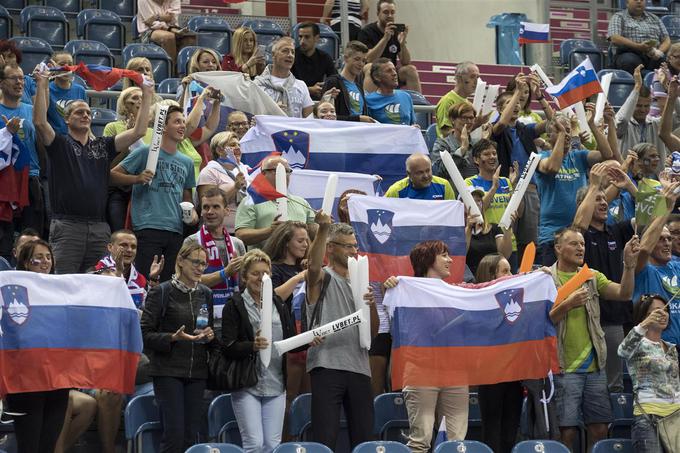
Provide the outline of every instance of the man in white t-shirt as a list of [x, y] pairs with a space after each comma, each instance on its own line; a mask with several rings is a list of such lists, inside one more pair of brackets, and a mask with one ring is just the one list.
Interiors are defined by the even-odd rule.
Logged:
[[305, 82], [297, 79], [292, 75], [291, 70], [295, 60], [295, 45], [294, 40], [288, 37], [284, 37], [277, 40], [272, 49], [273, 63], [267, 66], [261, 75], [255, 78], [255, 83], [262, 89], [291, 117], [306, 117], [312, 113], [314, 103], [311, 98]]

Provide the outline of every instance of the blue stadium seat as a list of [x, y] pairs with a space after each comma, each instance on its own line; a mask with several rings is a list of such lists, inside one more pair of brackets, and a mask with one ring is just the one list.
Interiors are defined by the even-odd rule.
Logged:
[[0, 40], [4, 40], [8, 39], [12, 36], [13, 22], [12, 18], [8, 10], [4, 7], [0, 5]]
[[136, 14], [136, 8], [137, 0], [98, 0], [97, 5], [98, 9], [111, 11], [117, 14], [122, 18], [129, 20]]
[[113, 67], [114, 65], [114, 58], [107, 46], [101, 42], [90, 40], [72, 40], [65, 45], [64, 50], [70, 53], [73, 57], [74, 63], [83, 62], [86, 64], [95, 64]]
[[117, 120], [117, 115], [115, 111], [107, 109], [99, 108], [91, 108], [92, 114], [91, 125], [92, 133], [97, 137], [103, 136], [104, 127], [109, 123]]
[[598, 50], [597, 46], [590, 40], [576, 39], [567, 39], [561, 42], [560, 49], [560, 64], [563, 66], [568, 66], [569, 56], [572, 51], [576, 49], [591, 49]]
[[223, 442], [228, 442], [234, 444], [241, 445], [241, 439], [235, 414], [232, 405], [230, 394], [223, 394], [214, 399], [211, 403], [208, 410], [208, 438], [214, 441]]
[[680, 17], [673, 15], [666, 15], [661, 18], [662, 23], [664, 24], [668, 32], [670, 38], [673, 43], [680, 41]]
[[53, 50], [49, 43], [44, 40], [39, 38], [23, 37], [15, 37], [10, 39], [15, 42], [17, 46], [22, 52], [22, 61], [20, 65], [25, 74], [30, 74], [37, 64], [51, 57]]
[[460, 452], [473, 453], [493, 453], [490, 447], [481, 442], [477, 441], [465, 440], [467, 441], [447, 441], [438, 445], [434, 451], [434, 453], [456, 453]]
[[81, 0], [43, 0], [43, 6], [50, 6], [58, 8], [61, 11], [68, 17], [75, 17], [81, 9]]
[[365, 442], [358, 445], [352, 450], [352, 453], [410, 453], [410, 449], [404, 445], [398, 442], [386, 441], [372, 441], [368, 442]]
[[621, 438], [630, 438], [631, 432], [631, 428], [633, 421], [633, 395], [626, 393], [610, 393], [610, 399], [614, 420], [610, 425], [609, 429], [610, 433], [610, 437]]
[[204, 443], [194, 445], [188, 449], [187, 449], [185, 453], [242, 453], [245, 451], [238, 446], [232, 444], [220, 443], [214, 443], [212, 444]]
[[470, 392], [469, 395], [468, 429], [468, 433], [466, 437], [469, 439], [481, 439], [482, 424], [478, 393], [474, 392]]
[[131, 43], [124, 48], [122, 53], [123, 57], [123, 66], [126, 66], [129, 60], [135, 57], [146, 57], [151, 61], [154, 75], [154, 79], [157, 83], [160, 81], [171, 77], [171, 60], [167, 53], [159, 46], [152, 44]]
[[69, 39], [69, 24], [64, 14], [58, 9], [54, 7], [42, 6], [27, 6], [20, 12], [21, 28], [26, 36], [43, 39], [48, 42], [54, 47], [59, 48], [63, 47]]
[[670, 0], [670, 2], [668, 5], [669, 11], [670, 9], [670, 14], [680, 14], [680, 0]]
[[589, 57], [596, 71], [601, 70], [604, 66], [604, 56], [602, 52], [592, 41], [576, 39], [568, 39], [561, 42], [560, 50], [560, 61], [561, 65], [566, 66], [571, 70], [573, 69]]
[[90, 9], [85, 9], [79, 13], [76, 20], [77, 26], [77, 36], [82, 39], [93, 39], [103, 43], [115, 54], [120, 54], [121, 51], [125, 44], [125, 28], [120, 17], [114, 12], [104, 10]]
[[608, 73], [613, 73], [613, 77], [609, 88], [608, 99], [609, 103], [616, 109], [621, 107], [632, 90], [634, 86], [634, 80], [632, 75], [623, 70], [603, 69], [597, 73], [599, 80]]
[[654, 77], [654, 72], [652, 71], [646, 74], [643, 81], [644, 85], [651, 89]]
[[436, 123], [434, 123], [429, 126], [428, 127], [425, 133], [425, 140], [428, 147], [428, 150], [431, 151], [435, 142], [437, 138], [436, 127]]
[[[291, 404], [288, 425], [290, 436], [299, 441], [309, 441], [311, 437], [311, 393], [304, 393], [295, 398]], [[343, 411], [341, 414], [340, 427], [340, 433], [338, 438], [335, 452], [340, 452], [349, 451], [349, 438], [347, 428], [347, 422]]]
[[551, 440], [528, 440], [517, 443], [512, 449], [512, 453], [534, 453], [538, 452], [547, 453], [569, 453], [569, 449], [560, 442]]
[[12, 14], [19, 14], [22, 9], [27, 5], [28, 1], [26, 0], [3, 0], [3, 6]]
[[[332, 450], [326, 446], [322, 444], [314, 442], [289, 442], [287, 443], [283, 443], [276, 447], [273, 451], [273, 453], [298, 453], [302, 451], [306, 453], [332, 453]], [[305, 450], [300, 450], [301, 447]]]
[[231, 39], [233, 32], [228, 22], [223, 18], [211, 16], [194, 16], [188, 21], [187, 25], [188, 29], [198, 33], [197, 40], [197, 45], [201, 47], [210, 47], [215, 49], [221, 56], [230, 52]]
[[[426, 112], [418, 112], [415, 114], [416, 122], [422, 130], [426, 130], [429, 126], [431, 122], [431, 114]], [[414, 105], [430, 105], [425, 96], [418, 92], [410, 90], [403, 90], [411, 96], [412, 101]]]
[[134, 41], [139, 41], [140, 35], [138, 31], [137, 24], [137, 16], [135, 15], [131, 20], [131, 28], [132, 36]]
[[374, 433], [382, 440], [398, 441], [404, 444], [407, 439], [409, 425], [408, 416], [402, 393], [385, 393], [375, 397], [374, 402]]
[[[340, 42], [338, 36], [328, 24], [318, 23], [320, 31], [320, 38], [316, 47], [321, 50], [327, 53], [335, 60], [339, 57], [340, 49]], [[296, 42], [296, 44], [299, 44], [298, 39], [298, 34], [300, 23], [297, 23], [292, 29], [291, 35]]]
[[593, 447], [592, 453], [634, 453], [632, 442], [630, 439], [605, 439], [597, 442]]
[[[193, 55], [197, 50], [206, 47], [196, 46], [186, 46], [179, 51], [177, 58], [177, 65], [176, 69], [178, 77], [183, 77], [188, 74], [189, 70], [189, 63]], [[219, 54], [219, 52], [215, 49], [211, 49], [213, 50]], [[218, 65], [220, 64], [220, 61], [217, 61]]]
[[279, 25], [272, 21], [263, 19], [251, 19], [243, 22], [240, 26], [251, 28], [257, 36], [257, 44], [267, 46], [282, 37], [286, 35]]
[[181, 78], [170, 78], [168, 79], [162, 80], [158, 86], [157, 91], [160, 94], [176, 94], [179, 86], [181, 83]]
[[160, 415], [158, 407], [153, 395], [135, 396], [127, 405], [124, 412], [125, 435], [128, 445], [128, 452], [137, 453], [148, 453], [156, 450], [160, 442], [161, 427], [160, 422]]

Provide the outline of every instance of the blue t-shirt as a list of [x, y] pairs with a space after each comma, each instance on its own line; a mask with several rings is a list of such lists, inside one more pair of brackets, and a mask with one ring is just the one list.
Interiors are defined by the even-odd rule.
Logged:
[[[642, 294], [657, 294], [663, 296], [669, 301], [680, 289], [680, 261], [675, 260], [671, 260], [664, 266], [656, 266], [651, 264], [647, 264], [640, 273], [636, 275], [633, 301], [636, 302]], [[680, 300], [677, 296], [669, 305], [670, 316], [669, 319], [669, 324], [662, 334], [662, 339], [676, 344], [680, 344]]]
[[50, 82], [49, 86], [50, 94], [50, 102], [47, 113], [48, 121], [56, 133], [64, 135], [68, 134], [68, 129], [64, 119], [64, 108], [69, 101], [76, 100], [87, 100], [85, 90], [81, 85], [73, 82], [69, 89], [63, 89], [57, 86], [54, 82]]
[[411, 97], [408, 93], [400, 90], [395, 90], [392, 95], [383, 95], [377, 92], [369, 93], [366, 97], [366, 101], [368, 108], [368, 114], [380, 123], [402, 125], [411, 125], [415, 123], [415, 114]]
[[[181, 234], [183, 230], [182, 215], [180, 204], [183, 200], [183, 190], [195, 188], [194, 168], [192, 160], [178, 151], [174, 154], [170, 154], [161, 149], [160, 151], [155, 175], [150, 185], [134, 184], [132, 194], [131, 216], [134, 230], [151, 229], [176, 232]], [[120, 164], [128, 173], [136, 175], [142, 173], [146, 167], [149, 150], [149, 146], [142, 146], [130, 153]]]
[[349, 107], [351, 115], [361, 115], [363, 111], [364, 107], [364, 100], [360, 90], [356, 84], [348, 80], [341, 76], [340, 78], [348, 92], [349, 96]]
[[33, 100], [32, 99], [36, 94], [36, 84], [33, 78], [29, 75], [24, 75], [24, 91], [22, 96], [21, 101], [27, 104], [32, 105]]
[[[589, 168], [587, 158], [589, 150], [575, 150], [567, 153], [557, 174], [553, 175], [536, 172], [536, 181], [540, 199], [540, 216], [538, 242], [542, 244], [548, 243], [554, 240], [554, 233], [560, 229], [571, 225], [576, 211], [576, 194], [579, 189], [587, 184], [587, 172]], [[539, 153], [541, 159], [549, 157], [551, 152], [547, 151]]]
[[18, 132], [18, 136], [28, 150], [30, 155], [30, 161], [29, 176], [38, 177], [40, 173], [40, 167], [36, 144], [36, 131], [33, 122], [33, 105], [21, 102], [17, 108], [9, 108], [0, 103], [0, 127], [4, 127], [5, 125], [1, 118], [3, 115], [10, 119], [14, 117], [18, 117], [23, 119], [21, 126]]

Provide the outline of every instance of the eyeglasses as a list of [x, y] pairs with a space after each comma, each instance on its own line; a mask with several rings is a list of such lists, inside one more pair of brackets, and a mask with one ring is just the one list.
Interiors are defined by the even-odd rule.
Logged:
[[116, 270], [115, 266], [106, 266], [99, 269], [94, 270], [88, 273], [94, 275], [98, 275], [102, 274], [106, 272], [115, 272]]
[[[272, 169], [263, 169], [262, 172], [264, 173], [274, 171], [275, 173], [276, 169], [276, 168]], [[285, 170], [286, 174], [292, 174], [293, 170], [289, 168], [286, 168]]]
[[233, 122], [228, 124], [230, 125], [228, 126], [233, 127], [245, 127], [249, 125], [249, 123], [247, 122]]
[[204, 268], [208, 266], [208, 263], [202, 260], [193, 259], [185, 258], [185, 260], [195, 267], [199, 267]]
[[14, 82], [17, 82], [25, 80], [23, 76], [19, 76], [7, 77], [7, 76], [2, 79], [7, 80]]
[[347, 244], [339, 242], [333, 241], [329, 241], [329, 243], [336, 245], [343, 248], [347, 250], [358, 250], [359, 246], [358, 244]]

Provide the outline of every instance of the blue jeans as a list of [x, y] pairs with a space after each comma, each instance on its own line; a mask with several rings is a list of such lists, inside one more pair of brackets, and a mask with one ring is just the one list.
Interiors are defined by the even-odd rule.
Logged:
[[656, 426], [650, 422], [650, 418], [656, 422], [661, 417], [654, 415], [635, 415], [631, 431], [631, 437], [633, 444], [633, 450], [637, 453], [659, 453], [664, 451], [660, 443], [657, 432]]
[[261, 397], [253, 395], [246, 391], [239, 391], [231, 393], [232, 404], [242, 441], [242, 448], [247, 453], [270, 453], [281, 443], [281, 439], [286, 405], [286, 392], [274, 397]]

